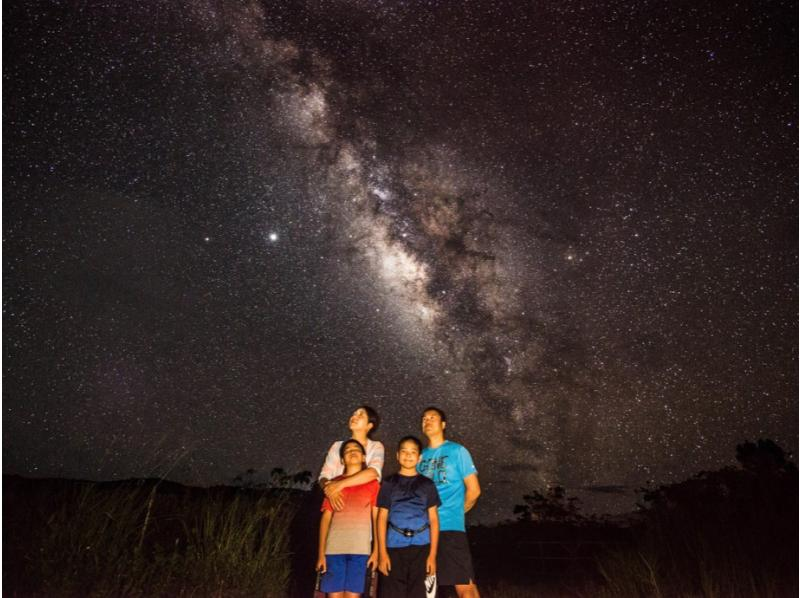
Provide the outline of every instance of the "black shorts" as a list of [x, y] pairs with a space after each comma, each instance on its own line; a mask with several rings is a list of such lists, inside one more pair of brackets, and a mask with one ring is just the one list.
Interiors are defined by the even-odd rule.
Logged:
[[420, 598], [425, 596], [426, 561], [430, 551], [430, 544], [420, 546], [416, 545], [400, 548], [388, 548], [388, 552], [391, 562], [391, 570], [388, 576], [380, 575], [380, 597], [385, 598], [405, 598], [409, 597]]
[[437, 555], [437, 584], [450, 586], [455, 585], [467, 585], [475, 580], [471, 556], [466, 533], [458, 531], [442, 531], [439, 535], [439, 541]]

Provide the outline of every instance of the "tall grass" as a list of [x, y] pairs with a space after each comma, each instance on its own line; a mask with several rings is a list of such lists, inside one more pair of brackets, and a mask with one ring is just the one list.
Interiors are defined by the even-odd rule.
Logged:
[[221, 596], [278, 596], [283, 594], [289, 582], [290, 570], [288, 559], [288, 521], [286, 517], [287, 505], [284, 501], [261, 497], [254, 502], [237, 496], [231, 501], [213, 500], [205, 504], [195, 527], [185, 529], [188, 545], [185, 555], [185, 576], [191, 587], [206, 588]]
[[288, 529], [293, 513], [284, 493], [272, 494], [241, 492], [232, 496], [209, 496], [199, 501], [181, 501], [174, 496], [160, 496], [157, 487], [121, 487], [110, 489], [90, 485], [68, 492], [60, 501], [60, 506], [46, 518], [46, 522], [32, 538], [31, 549], [26, 558], [28, 579], [35, 580], [34, 595], [111, 597], [140, 596], [249, 596], [269, 598], [285, 595], [290, 574]]

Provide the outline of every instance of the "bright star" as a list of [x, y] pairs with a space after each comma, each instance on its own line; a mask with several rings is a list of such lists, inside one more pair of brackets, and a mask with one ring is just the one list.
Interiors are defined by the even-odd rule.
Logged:
[[278, 239], [278, 234], [274, 232], [271, 232], [268, 237], [271, 242], [276, 242]]

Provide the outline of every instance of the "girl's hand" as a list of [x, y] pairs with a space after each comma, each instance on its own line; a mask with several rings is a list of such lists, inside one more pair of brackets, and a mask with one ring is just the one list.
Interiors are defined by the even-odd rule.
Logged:
[[428, 555], [426, 562], [426, 571], [427, 575], [436, 575], [436, 558], [432, 555]]
[[391, 562], [388, 554], [382, 554], [379, 560], [378, 569], [383, 575], [388, 576], [391, 569]]
[[316, 565], [316, 571], [325, 574], [327, 571], [326, 559], [324, 555], [323, 555], [318, 558]]
[[367, 568], [370, 570], [375, 570], [378, 566], [379, 559], [377, 550], [373, 550], [367, 562]]

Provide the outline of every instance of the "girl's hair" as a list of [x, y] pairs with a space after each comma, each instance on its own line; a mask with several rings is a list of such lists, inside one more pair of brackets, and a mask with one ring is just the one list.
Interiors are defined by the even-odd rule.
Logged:
[[417, 447], [419, 453], [421, 454], [423, 449], [422, 442], [415, 436], [411, 435], [407, 435], [400, 439], [397, 446], [397, 449], [399, 452], [405, 442], [410, 442], [414, 443]]
[[346, 447], [350, 444], [354, 444], [358, 446], [361, 451], [363, 455], [366, 455], [366, 451], [363, 445], [357, 440], [350, 438], [352, 439], [345, 440], [340, 447], [339, 454], [342, 461], [344, 460], [344, 455]]
[[374, 434], [379, 427], [380, 423], [380, 417], [378, 413], [371, 407], [367, 405], [362, 405], [358, 407], [357, 406], [356, 411], [359, 409], [364, 409], [368, 417], [368, 422], [372, 424], [372, 426], [368, 432], [367, 437], [372, 440]]

